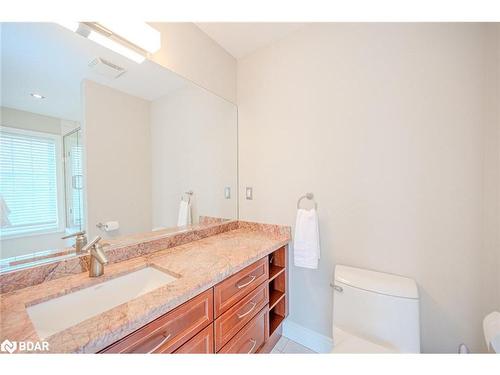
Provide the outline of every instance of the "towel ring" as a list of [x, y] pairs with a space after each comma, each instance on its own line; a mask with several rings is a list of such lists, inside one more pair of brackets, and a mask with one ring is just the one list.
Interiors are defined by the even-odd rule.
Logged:
[[317, 209], [317, 204], [315, 200], [314, 201], [314, 197], [313, 193], [306, 193], [306, 194], [300, 197], [297, 202], [297, 209], [300, 209], [300, 204], [302, 200], [306, 198], [306, 199], [311, 200], [314, 202], [314, 208]]
[[193, 191], [190, 190], [190, 191], [183, 192], [185, 193], [181, 196], [181, 200], [184, 200], [184, 195], [187, 195], [187, 202], [190, 203], [192, 195], [193, 195]]

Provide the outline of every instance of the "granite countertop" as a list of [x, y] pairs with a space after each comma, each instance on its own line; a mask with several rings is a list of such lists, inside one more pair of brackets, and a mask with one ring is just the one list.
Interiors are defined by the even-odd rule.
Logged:
[[169, 311], [289, 242], [289, 235], [274, 233], [248, 228], [240, 228], [174, 247], [109, 265], [105, 267], [105, 274], [97, 278], [89, 278], [88, 273], [80, 273], [0, 295], [0, 342], [6, 339], [13, 341], [30, 341], [35, 342], [40, 340], [28, 314], [26, 308], [44, 301], [79, 290], [148, 266], [153, 266], [179, 278], [166, 285], [46, 338], [49, 344], [49, 353], [95, 353]]

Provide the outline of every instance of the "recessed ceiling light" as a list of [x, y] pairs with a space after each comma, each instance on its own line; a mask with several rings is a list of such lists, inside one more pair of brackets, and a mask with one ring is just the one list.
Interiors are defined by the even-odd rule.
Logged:
[[42, 95], [37, 93], [31, 93], [30, 95], [35, 98], [38, 99], [45, 99], [45, 96]]

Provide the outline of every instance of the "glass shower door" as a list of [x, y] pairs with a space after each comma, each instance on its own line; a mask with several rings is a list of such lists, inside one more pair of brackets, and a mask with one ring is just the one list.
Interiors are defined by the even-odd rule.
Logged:
[[65, 192], [66, 210], [66, 228], [68, 232], [73, 232], [82, 230], [84, 225], [83, 214], [83, 175], [82, 154], [83, 148], [81, 138], [81, 129], [78, 128], [63, 136], [64, 158]]

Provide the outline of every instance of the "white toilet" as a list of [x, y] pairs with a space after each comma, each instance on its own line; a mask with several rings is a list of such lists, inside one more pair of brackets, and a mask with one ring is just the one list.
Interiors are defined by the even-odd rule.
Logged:
[[332, 353], [420, 353], [419, 297], [417, 286], [414, 280], [409, 278], [341, 265], [337, 265], [335, 271], [333, 321], [333, 336], [334, 346]]

